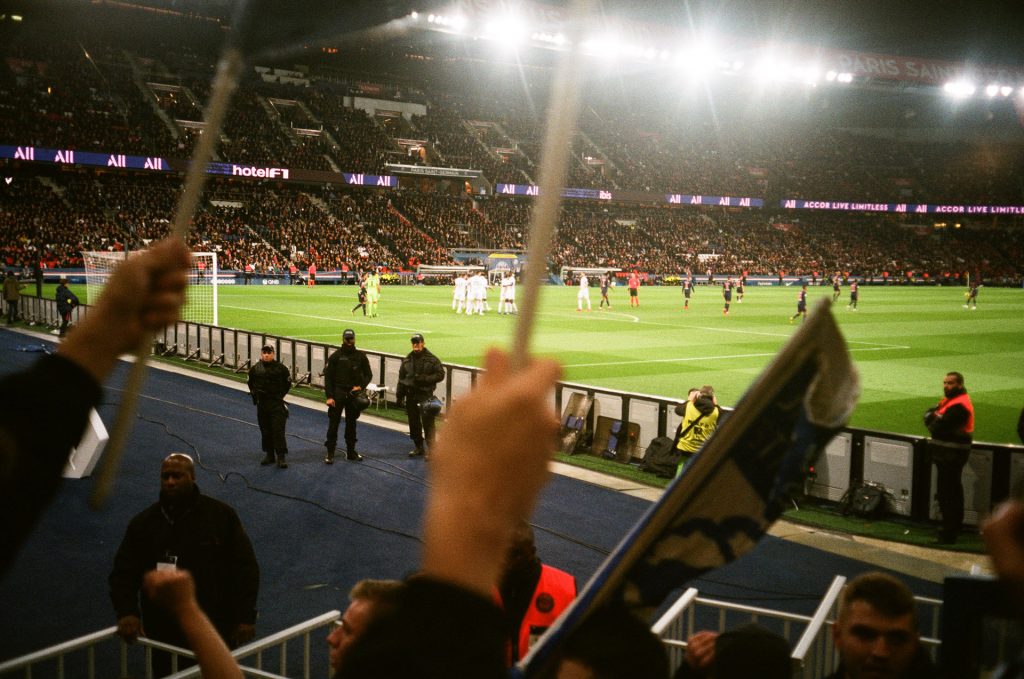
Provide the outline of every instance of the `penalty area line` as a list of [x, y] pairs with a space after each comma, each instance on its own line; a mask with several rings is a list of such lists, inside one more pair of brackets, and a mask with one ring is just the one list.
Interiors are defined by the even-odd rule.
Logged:
[[360, 326], [364, 328], [386, 328], [408, 332], [420, 332], [420, 328], [411, 328], [409, 327], [357, 320], [354, 318], [345, 318], [327, 317], [289, 312], [285, 312], [229, 305], [222, 305], [222, 308], [228, 308], [238, 310], [249, 311], [264, 314], [271, 314], [316, 320], [334, 322], [344, 325]]

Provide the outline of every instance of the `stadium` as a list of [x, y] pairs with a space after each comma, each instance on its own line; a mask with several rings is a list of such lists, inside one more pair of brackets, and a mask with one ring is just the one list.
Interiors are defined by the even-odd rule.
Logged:
[[[941, 587], [944, 577], [987, 568], [977, 528], [996, 504], [1024, 487], [1018, 420], [1024, 388], [1020, 337], [1024, 336], [1024, 61], [1009, 8], [868, 3], [842, 10], [817, 1], [578, 6], [567, 3], [233, 3], [226, 0], [12, 1], [0, 5], [0, 151], [3, 266], [21, 283], [17, 322], [3, 330], [4, 374], [16, 373], [56, 345], [56, 283], [64, 278], [83, 303], [72, 312], [70, 333], [87, 319], [116, 265], [183, 228], [194, 262], [183, 320], [157, 334], [111, 510], [87, 511], [88, 478], [67, 482], [0, 586], [13, 611], [0, 671], [30, 671], [21, 656], [111, 625], [105, 579], [128, 518], [153, 501], [156, 461], [184, 446], [198, 457], [202, 488], [238, 509], [263, 568], [261, 638], [336, 607], [360, 577], [405, 577], [416, 570], [427, 471], [406, 458], [404, 411], [394, 407], [401, 359], [417, 332], [447, 368], [438, 392], [447, 408], [471, 393], [490, 345], [517, 352], [518, 313], [499, 313], [499, 281], [514, 274], [532, 318], [529, 352], [559, 360], [564, 372], [552, 402], [564, 428], [560, 472], [533, 519], [541, 557], [586, 582], [666, 484], [638, 471], [652, 440], [676, 432], [687, 388], [711, 383], [726, 411], [738, 410], [787, 346], [804, 341], [815, 315], [830, 315], [860, 379], [860, 401], [793, 498], [797, 512], [816, 503], [833, 508], [863, 480], [881, 486], [890, 515], [885, 537], [926, 545], [940, 517], [921, 415], [938, 401], [943, 374], [963, 372], [978, 418], [964, 479], [968, 534], [955, 549], [892, 552], [870, 545], [814, 544], [828, 561], [812, 575], [787, 566], [797, 557], [773, 552], [730, 576], [731, 564], [693, 581], [710, 608], [779, 611], [812, 619], [835, 574], [856, 575], [872, 565], [907, 577], [916, 595], [939, 603], [924, 635], [929, 653], [948, 668], [976, 650], [965, 641], [950, 645], [944, 624], [960, 603]], [[330, 468], [340, 486], [321, 471], [324, 369], [345, 328], [353, 328], [374, 369], [374, 405], [359, 424], [369, 465]], [[240, 382], [268, 343], [292, 373], [289, 479], [258, 468], [254, 417]], [[50, 591], [77, 622], [61, 629], [37, 611], [35, 577], [83, 559], [81, 603]], [[260, 647], [263, 677], [328, 672], [316, 637], [304, 665], [274, 641]], [[453, 279], [477, 270], [491, 280], [489, 310], [476, 316], [454, 311]], [[793, 650], [793, 676], [825, 676], [835, 669], [835, 648], [798, 652], [809, 625], [783, 633]], [[97, 414], [110, 428], [132, 380], [118, 367]], [[232, 49], [242, 54], [219, 125], [209, 116]], [[689, 629], [655, 626], [675, 668], [683, 662]], [[373, 272], [385, 283], [372, 314], [355, 308], [360, 282]], [[591, 488], [595, 471], [606, 485], [639, 484], [636, 496]], [[534, 251], [532, 237], [547, 223], [551, 247]], [[697, 622], [724, 631], [727, 620], [698, 612]], [[259, 523], [277, 511], [294, 531]], [[44, 677], [60, 654], [50, 652], [35, 667]], [[333, 626], [338, 611], [296, 635]], [[195, 197], [183, 189], [192, 175], [203, 183]], [[810, 315], [793, 315], [804, 289]], [[143, 672], [137, 655], [119, 672]], [[589, 299], [579, 289], [580, 273], [590, 278]], [[629, 280], [641, 281], [634, 306]]]

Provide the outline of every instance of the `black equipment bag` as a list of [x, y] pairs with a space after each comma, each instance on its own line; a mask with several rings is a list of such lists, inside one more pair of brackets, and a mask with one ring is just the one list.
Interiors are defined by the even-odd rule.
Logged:
[[673, 478], [677, 471], [678, 465], [682, 458], [682, 453], [675, 446], [675, 440], [671, 437], [661, 436], [652, 440], [648, 445], [640, 470], [653, 473], [659, 477], [666, 478]]
[[883, 485], [869, 482], [862, 482], [849, 489], [841, 502], [843, 514], [852, 514], [858, 517], [872, 519], [880, 518], [887, 510], [887, 491]]

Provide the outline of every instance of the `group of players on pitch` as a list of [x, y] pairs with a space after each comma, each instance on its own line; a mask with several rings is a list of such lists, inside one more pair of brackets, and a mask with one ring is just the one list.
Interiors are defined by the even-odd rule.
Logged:
[[[471, 275], [465, 272], [455, 278], [452, 308], [456, 313], [476, 314], [481, 315], [490, 309], [487, 299], [488, 281], [481, 270]], [[499, 283], [500, 291], [499, 314], [513, 314], [519, 312], [515, 302], [516, 277], [512, 271], [505, 271]], [[728, 316], [734, 293], [737, 303], [742, 303], [746, 284], [746, 273], [736, 278], [729, 276], [721, 284], [723, 300], [723, 316]], [[577, 276], [577, 312], [590, 312], [592, 308], [590, 294], [590, 278], [584, 271]], [[608, 291], [613, 283], [613, 272], [600, 274], [598, 285], [601, 296], [599, 310], [612, 309]], [[639, 289], [641, 282], [639, 274], [635, 271], [628, 275], [627, 286], [629, 293], [630, 307], [639, 307]], [[797, 312], [789, 318], [791, 324], [799, 317], [804, 321], [807, 313], [807, 282], [802, 282], [797, 297]], [[683, 311], [688, 310], [694, 289], [694, 280], [691, 272], [687, 271], [681, 285], [684, 302]], [[848, 310], [857, 311], [859, 298], [859, 281], [850, 278]], [[965, 294], [966, 301], [962, 308], [976, 310], [979, 284], [973, 283]], [[833, 304], [839, 299], [842, 293], [842, 276], [838, 273], [831, 277]], [[713, 277], [708, 280], [713, 285]]]
[[[463, 273], [455, 278], [452, 306], [452, 310], [460, 314], [464, 312], [467, 315], [482, 315], [491, 308], [487, 300], [488, 286], [487, 278], [482, 271], [477, 271], [473, 274]], [[513, 271], [504, 271], [499, 283], [500, 293], [498, 313], [502, 315], [518, 314], [518, 308], [515, 301], [516, 293], [516, 280]]]

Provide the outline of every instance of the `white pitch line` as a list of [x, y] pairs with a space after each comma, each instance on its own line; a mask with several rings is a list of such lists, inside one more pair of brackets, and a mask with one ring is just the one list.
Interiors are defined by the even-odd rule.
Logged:
[[[407, 331], [398, 331], [376, 332], [369, 330], [361, 330], [360, 335], [364, 337], [369, 335], [375, 337], [389, 335], [407, 335]], [[338, 332], [333, 333], [319, 334], [308, 334], [301, 336], [304, 338], [319, 338], [328, 337], [326, 338], [338, 337]], [[431, 331], [423, 330], [420, 334], [430, 334]]]
[[[763, 353], [756, 353], [710, 356], [672, 358], [601, 362], [588, 363], [566, 364], [562, 368], [596, 367], [626, 365], [688, 362], [761, 357], [774, 357], [778, 352], [767, 352]], [[851, 349], [851, 351], [882, 351], [891, 347], [867, 347], [863, 348]]]
[[226, 308], [249, 311], [260, 313], [281, 315], [325, 321], [336, 322], [345, 325], [351, 324], [366, 327], [378, 327], [387, 328], [409, 332], [419, 332], [420, 328], [410, 328], [402, 326], [391, 325], [380, 323], [372, 323], [363, 321], [359, 321], [353, 318], [344, 318], [326, 317], [290, 312], [273, 311], [262, 309], [225, 305], [221, 305]]

